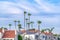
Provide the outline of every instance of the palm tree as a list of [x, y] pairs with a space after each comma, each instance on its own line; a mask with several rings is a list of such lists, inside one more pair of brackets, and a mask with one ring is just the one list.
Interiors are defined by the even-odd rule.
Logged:
[[42, 28], [41, 32], [45, 33], [43, 32], [47, 30], [43, 29]]
[[35, 22], [30, 22], [31, 23], [31, 27], [33, 30], [33, 23]]
[[26, 27], [27, 29], [27, 24], [28, 20], [26, 17]]
[[40, 27], [41, 21], [36, 22], [38, 23], [38, 29], [40, 32]]
[[14, 20], [15, 24], [15, 30], [16, 28], [16, 22], [18, 21]]
[[50, 29], [46, 29], [50, 32], [48, 33], [51, 33], [51, 34], [50, 37], [51, 35], [51, 40], [52, 40], [52, 31], [53, 31], [54, 27]]
[[29, 12], [28, 14], [29, 18], [29, 22], [30, 22], [30, 18], [31, 14]]
[[20, 23], [19, 25], [18, 23], [19, 32], [20, 30], [20, 28], [22, 28]]
[[40, 39], [40, 27], [41, 21], [36, 22], [38, 23], [38, 27], [39, 33], [38, 31], [39, 36], [38, 39]]
[[2, 29], [6, 29], [8, 28], [2, 27], [0, 28]]
[[1, 27], [1, 29], [3, 28], [5, 27]]
[[25, 17], [27, 12], [25, 10], [24, 12], [24, 29], [25, 27]]
[[10, 24], [9, 24], [9, 25], [10, 30], [12, 25]]
[[[18, 19], [17, 23], [18, 21], [18, 27], [20, 23], [20, 22]], [[19, 26], [18, 29], [19, 31]]]
[[[29, 18], [29, 22], [30, 22], [30, 18], [31, 14], [29, 12], [28, 14]], [[30, 23], [29, 26], [30, 28]]]
[[20, 23], [19, 19], [18, 21], [17, 21], [19, 25]]
[[48, 29], [49, 33], [53, 33], [52, 32], [54, 28], [54, 27], [50, 29]]
[[31, 24], [29, 23], [27, 23], [28, 27], [28, 31], [30, 29], [29, 25]]

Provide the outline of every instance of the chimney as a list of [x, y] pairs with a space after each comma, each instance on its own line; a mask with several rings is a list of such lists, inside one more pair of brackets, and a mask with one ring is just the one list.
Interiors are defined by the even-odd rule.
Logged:
[[2, 30], [3, 34], [5, 31], [3, 27]]
[[15, 29], [15, 35], [17, 35], [17, 31]]

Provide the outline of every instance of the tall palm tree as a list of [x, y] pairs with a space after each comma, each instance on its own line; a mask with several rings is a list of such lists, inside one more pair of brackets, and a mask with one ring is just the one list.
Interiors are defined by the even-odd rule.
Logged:
[[[17, 23], [18, 21], [18, 27], [20, 23], [20, 22], [18, 19]], [[18, 29], [19, 31], [19, 26]]]
[[27, 24], [28, 20], [26, 17], [26, 27], [27, 29]]
[[18, 21], [14, 20], [15, 26], [15, 30], [16, 28], [16, 22]]
[[35, 22], [30, 22], [31, 23], [31, 27], [33, 30], [33, 23]]
[[17, 21], [19, 25], [20, 23], [19, 19], [18, 21]]
[[36, 22], [38, 23], [38, 29], [40, 32], [40, 27], [41, 21]]
[[9, 25], [10, 30], [12, 25], [10, 24], [9, 24]]
[[[28, 12], [29, 22], [30, 22], [30, 18], [31, 14], [29, 13]], [[30, 23], [29, 25], [30, 28]]]
[[31, 24], [29, 22], [27, 23], [28, 27], [28, 31], [30, 29], [29, 25]]
[[19, 25], [18, 23], [19, 32], [20, 30], [20, 28], [22, 28], [20, 23]]
[[24, 29], [25, 27], [25, 21], [26, 13], [28, 12], [24, 11]]
[[36, 22], [38, 23], [38, 27], [39, 33], [38, 31], [39, 36], [38, 39], [40, 40], [40, 27], [41, 21]]

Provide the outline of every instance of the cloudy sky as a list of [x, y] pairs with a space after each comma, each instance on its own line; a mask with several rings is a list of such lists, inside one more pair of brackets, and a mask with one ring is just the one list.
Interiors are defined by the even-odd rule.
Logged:
[[[55, 33], [60, 33], [59, 29], [60, 31], [60, 0], [0, 0], [0, 27], [4, 27], [8, 28], [8, 24], [11, 23], [12, 25], [12, 30], [14, 27], [14, 22], [12, 21], [16, 20], [20, 20], [23, 28], [23, 14], [24, 10], [32, 14], [31, 17], [31, 21], [34, 21], [34, 27], [37, 28], [37, 21], [40, 20], [42, 21], [41, 25], [41, 29], [48, 28], [56, 27], [55, 28], [53, 31]], [[27, 17], [28, 19], [28, 16]]]

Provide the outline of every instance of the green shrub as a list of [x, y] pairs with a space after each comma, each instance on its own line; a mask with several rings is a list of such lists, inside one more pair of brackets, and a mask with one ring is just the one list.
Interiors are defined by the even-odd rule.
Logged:
[[20, 35], [18, 35], [18, 40], [22, 40], [22, 36]]

